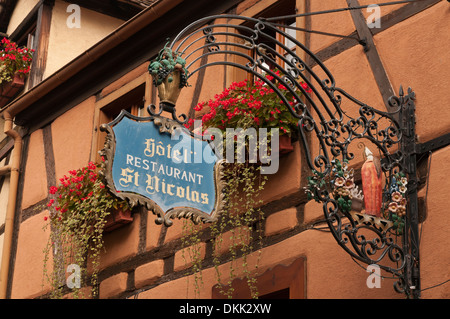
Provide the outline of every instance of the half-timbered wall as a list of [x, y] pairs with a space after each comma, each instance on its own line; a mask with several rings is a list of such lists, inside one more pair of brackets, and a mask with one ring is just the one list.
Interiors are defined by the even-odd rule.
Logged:
[[[450, 95], [445, 91], [450, 61], [448, 46], [450, 42], [450, 5], [447, 1], [429, 0], [392, 6], [381, 7], [380, 28], [369, 28], [365, 20], [371, 14], [364, 9], [297, 18], [297, 25], [308, 29], [348, 36], [338, 37], [297, 31], [298, 35], [327, 66], [335, 77], [337, 85], [367, 104], [383, 109], [387, 107], [387, 98], [398, 93], [400, 86], [410, 87], [416, 92], [417, 142], [425, 143], [427, 151], [419, 154], [420, 180], [419, 195], [426, 204], [426, 211], [422, 207], [421, 258], [422, 289], [448, 280], [450, 261], [448, 227], [450, 223], [447, 200], [450, 189], [450, 145], [434, 140], [450, 132]], [[42, 230], [48, 211], [41, 208], [47, 201], [49, 187], [70, 170], [86, 165], [88, 161], [98, 159], [97, 152], [103, 145], [99, 125], [111, 119], [123, 103], [137, 114], [145, 115], [145, 106], [157, 100], [145, 62], [47, 124], [24, 137], [24, 152], [18, 198], [19, 213], [16, 220], [9, 294], [11, 298], [44, 298], [49, 292], [49, 285], [42, 286], [42, 271], [43, 251], [49, 234]], [[279, 173], [270, 177], [263, 194], [265, 219], [263, 224], [264, 244], [260, 256], [256, 253], [249, 257], [250, 264], [260, 257], [258, 273], [259, 289], [266, 294], [275, 292], [296, 298], [405, 298], [392, 289], [393, 281], [386, 273], [380, 288], [368, 288], [366, 266], [357, 263], [341, 249], [326, 229], [321, 205], [306, 199], [303, 189], [308, 171], [303, 162], [300, 146], [296, 141], [294, 152], [281, 157]], [[182, 258], [181, 241], [183, 221], [175, 220], [173, 227], [155, 225], [155, 215], [141, 208], [134, 210], [134, 222], [105, 235], [105, 251], [101, 259], [100, 298], [194, 298], [194, 281], [187, 262]], [[243, 75], [221, 66], [205, 70], [190, 79], [191, 87], [184, 89], [176, 111], [197, 117], [193, 109], [197, 102], [209, 99]], [[201, 298], [217, 298], [215, 271], [212, 261], [212, 243], [206, 234], [201, 240], [200, 248], [203, 259]], [[296, 0], [297, 13], [318, 11], [385, 2], [380, 0]], [[245, 0], [232, 9], [232, 13], [256, 17], [276, 2], [272, 0]], [[450, 298], [450, 288], [449, 284], [422, 291], [422, 298]], [[221, 264], [225, 283], [229, 263]], [[358, 42], [365, 39], [366, 48]]]

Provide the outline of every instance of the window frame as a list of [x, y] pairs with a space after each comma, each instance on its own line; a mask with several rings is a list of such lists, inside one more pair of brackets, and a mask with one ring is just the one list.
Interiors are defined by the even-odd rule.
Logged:
[[[285, 289], [289, 289], [289, 299], [306, 299], [306, 257], [299, 257], [290, 264], [288, 265], [280, 264], [267, 270], [262, 274], [256, 277], [256, 287], [260, 297], [264, 297], [264, 295], [268, 295]], [[251, 293], [246, 278], [237, 278], [232, 281], [231, 286], [233, 288], [232, 299], [251, 299]], [[224, 299], [228, 297], [220, 292], [222, 289], [226, 291], [230, 288], [230, 285], [220, 287], [217, 284], [212, 287], [212, 299]]]
[[103, 148], [106, 136], [106, 133], [100, 131], [100, 125], [111, 122], [120, 113], [122, 109], [126, 109], [130, 107], [130, 105], [122, 107], [120, 104], [127, 95], [133, 95], [134, 90], [139, 97], [139, 91], [142, 90], [142, 96], [143, 100], [141, 105], [131, 105], [131, 114], [135, 116], [143, 116], [143, 113], [145, 106], [155, 102], [155, 96], [152, 84], [151, 76], [146, 72], [128, 82], [119, 88], [113, 91], [95, 102], [94, 119], [94, 131], [91, 152], [91, 161], [97, 162], [100, 161], [100, 156], [97, 152]]
[[[256, 12], [250, 9], [247, 10], [252, 13], [247, 16], [252, 16], [256, 18], [261, 16], [267, 18], [271, 17], [284, 16], [290, 14], [296, 14], [298, 10], [297, 7], [297, 0], [279, 0], [274, 2], [263, 10]], [[242, 73], [237, 71], [232, 70], [231, 77], [232, 81], [240, 81], [246, 78], [246, 79], [250, 81], [254, 81], [254, 76], [250, 73], [246, 72], [246, 76], [242, 78]], [[297, 26], [297, 18], [293, 18], [289, 23], [285, 23], [285, 21], [274, 21], [275, 23], [287, 25], [292, 26], [292, 25]], [[280, 42], [286, 44], [287, 39], [282, 35], [276, 32], [275, 39]], [[281, 55], [286, 56], [288, 52], [277, 46], [276, 48], [277, 52]], [[284, 68], [285, 67], [284, 62], [281, 58], [277, 56], [275, 62]], [[245, 53], [249, 56], [256, 57], [255, 49], [250, 49]], [[293, 12], [288, 12], [286, 8], [293, 5]], [[291, 29], [296, 35], [296, 39], [298, 36], [298, 31]], [[231, 57], [231, 61], [235, 62], [236, 57]], [[295, 52], [295, 46], [289, 48]], [[283, 32], [287, 29], [279, 27]], [[246, 22], [241, 22], [244, 24]]]

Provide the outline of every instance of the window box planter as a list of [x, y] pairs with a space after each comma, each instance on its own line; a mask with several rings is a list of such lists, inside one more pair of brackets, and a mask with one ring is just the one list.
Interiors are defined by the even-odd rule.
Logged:
[[293, 152], [294, 148], [292, 143], [291, 138], [289, 135], [280, 135], [279, 138], [279, 154], [282, 155], [287, 154], [291, 152]]
[[106, 232], [110, 232], [122, 226], [132, 222], [133, 220], [130, 209], [125, 210], [119, 209], [114, 209], [106, 218], [106, 222], [104, 230]]
[[2, 107], [8, 103], [24, 86], [25, 81], [25, 77], [21, 75], [17, 74], [16, 74], [11, 82], [3, 83], [5, 84], [0, 85], [0, 107]]

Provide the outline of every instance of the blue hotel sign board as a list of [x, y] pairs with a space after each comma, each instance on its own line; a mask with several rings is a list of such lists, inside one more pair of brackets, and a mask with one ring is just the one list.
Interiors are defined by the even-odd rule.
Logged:
[[127, 200], [131, 206], [143, 205], [158, 215], [157, 223], [164, 223], [170, 227], [173, 218], [189, 218], [196, 222], [210, 222], [215, 220], [223, 206], [223, 196], [222, 192], [223, 184], [222, 162], [215, 154], [209, 142], [197, 137], [175, 121], [159, 116], [143, 117], [136, 117], [123, 110], [118, 117], [110, 123], [101, 126], [101, 130], [107, 132], [105, 147], [100, 153], [104, 156], [105, 160], [102, 172], [109, 190], [119, 198]]

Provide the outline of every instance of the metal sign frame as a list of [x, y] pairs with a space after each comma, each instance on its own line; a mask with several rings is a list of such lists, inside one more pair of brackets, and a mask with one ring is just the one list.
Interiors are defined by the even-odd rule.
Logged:
[[[165, 212], [157, 201], [152, 200], [150, 196], [140, 193], [124, 191], [118, 191], [113, 176], [113, 166], [117, 148], [116, 137], [113, 128], [125, 118], [138, 122], [153, 122], [159, 129], [159, 134], [173, 134], [176, 129], [188, 133], [191, 138], [202, 139], [202, 137], [196, 135], [189, 131], [177, 121], [158, 116], [140, 117], [134, 116], [123, 109], [120, 114], [112, 122], [100, 125], [100, 130], [107, 133], [104, 148], [99, 153], [104, 159], [100, 173], [102, 174], [106, 185], [112, 194], [123, 200], [127, 200], [131, 207], [141, 205], [151, 211], [158, 216], [155, 223], [170, 226], [173, 224], [172, 218], [185, 218], [190, 219], [195, 223], [207, 223], [215, 221], [224, 207], [224, 197], [223, 190], [225, 183], [223, 169], [224, 161], [218, 158], [215, 162], [213, 171], [214, 189], [215, 196], [212, 212], [206, 212], [188, 205], [170, 208]], [[203, 140], [202, 143], [211, 143], [207, 140]]]

